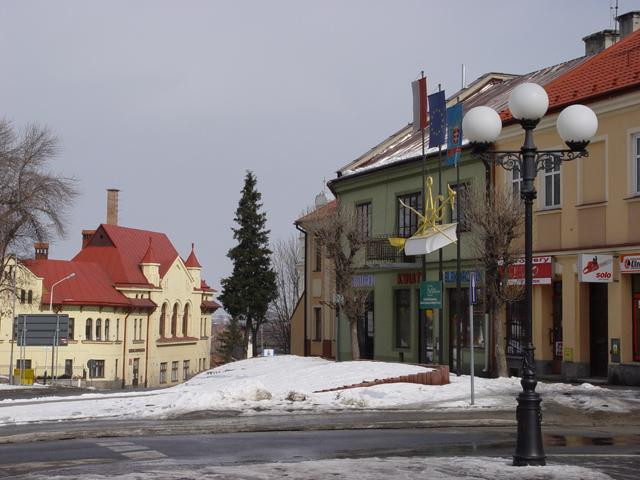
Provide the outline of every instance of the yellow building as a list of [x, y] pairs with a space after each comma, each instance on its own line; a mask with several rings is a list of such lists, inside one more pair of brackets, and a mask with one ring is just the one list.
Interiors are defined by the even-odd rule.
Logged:
[[[109, 192], [108, 223], [100, 225], [96, 230], [82, 232], [82, 249], [71, 261], [48, 259], [48, 244], [36, 244], [34, 259], [20, 261], [18, 265], [16, 314], [43, 313], [56, 313], [69, 315], [69, 334], [66, 346], [60, 346], [55, 364], [58, 377], [78, 379], [96, 387], [159, 386], [176, 384], [209, 367], [211, 315], [219, 306], [213, 299], [214, 292], [201, 277], [201, 268], [193, 249], [186, 260], [181, 259], [166, 234], [117, 226], [117, 190]], [[11, 308], [3, 308], [0, 324], [0, 365], [8, 370], [11, 357], [15, 368], [20, 355], [20, 348], [11, 341]], [[27, 347], [23, 355], [26, 367], [35, 369], [35, 376], [51, 375], [52, 356], [51, 347]], [[6, 295], [2, 300], [5, 307], [13, 300]], [[51, 288], [58, 280], [70, 277]]]
[[[593, 109], [599, 120], [598, 132], [588, 147], [589, 156], [538, 173], [536, 188], [539, 195], [534, 210], [534, 254], [540, 262], [549, 257], [552, 264], [547, 281], [542, 280], [533, 290], [533, 331], [538, 371], [542, 373], [561, 373], [565, 378], [606, 377], [613, 383], [640, 384], [640, 31], [621, 27], [624, 36], [620, 41], [588, 58], [573, 69], [545, 85], [549, 98], [549, 111], [535, 130], [535, 142], [539, 149], [565, 149], [555, 127], [559, 112], [568, 104], [583, 103]], [[501, 112], [505, 127], [495, 146], [497, 150], [519, 149], [523, 140], [523, 131], [506, 110]], [[519, 309], [516, 305], [507, 312], [507, 335], [517, 342], [520, 320]], [[510, 188], [519, 191], [519, 175], [496, 168], [496, 175]], [[621, 17], [622, 27], [640, 17], [640, 12], [631, 12]]]

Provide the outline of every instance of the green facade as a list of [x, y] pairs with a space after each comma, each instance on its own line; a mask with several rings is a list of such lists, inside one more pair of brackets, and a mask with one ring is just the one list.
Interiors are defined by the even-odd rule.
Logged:
[[[370, 202], [370, 225], [371, 239], [367, 247], [359, 255], [359, 274], [373, 294], [373, 359], [384, 361], [402, 361], [410, 363], [428, 362], [450, 364], [454, 354], [449, 345], [455, 334], [450, 334], [450, 316], [456, 311], [448, 305], [454, 300], [456, 261], [456, 244], [451, 244], [443, 248], [443, 271], [448, 272], [443, 285], [443, 358], [439, 358], [436, 342], [440, 337], [437, 310], [427, 312], [434, 320], [426, 320], [426, 325], [420, 325], [419, 294], [422, 257], [407, 257], [392, 254], [397, 251], [388, 245], [387, 237], [396, 235], [398, 231], [398, 196], [422, 192], [422, 160], [417, 158], [333, 180], [331, 187], [343, 206], [354, 206]], [[475, 188], [484, 188], [485, 166], [465, 152], [460, 162], [460, 184], [466, 183]], [[462, 290], [468, 290], [468, 282], [463, 273], [480, 269], [469, 242], [470, 233], [461, 232], [461, 252]], [[476, 332], [475, 354], [476, 372], [480, 372], [485, 366], [483, 342], [486, 335], [482, 307], [477, 306], [476, 329], [481, 328], [482, 333]], [[350, 334], [346, 318], [340, 318], [339, 359], [351, 359]], [[439, 279], [438, 251], [426, 256], [426, 280], [435, 281]], [[438, 191], [438, 155], [427, 157], [427, 176], [432, 176], [434, 198]], [[443, 154], [442, 191], [447, 192], [447, 184], [456, 185], [456, 167], [445, 167]], [[470, 348], [463, 348], [462, 372], [468, 369]], [[398, 317], [406, 319], [409, 310], [408, 334], [398, 322]], [[448, 209], [444, 222], [451, 221], [451, 213]], [[433, 329], [431, 342], [427, 331], [429, 325]], [[463, 328], [468, 328], [469, 320], [465, 315]], [[430, 346], [434, 351], [428, 355]], [[387, 255], [379, 255], [382, 250]]]

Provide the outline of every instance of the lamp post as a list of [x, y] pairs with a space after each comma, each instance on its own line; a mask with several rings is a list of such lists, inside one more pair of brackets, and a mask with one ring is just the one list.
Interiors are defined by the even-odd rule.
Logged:
[[533, 131], [548, 109], [548, 96], [542, 87], [533, 83], [523, 83], [513, 90], [509, 99], [509, 108], [514, 118], [518, 120], [525, 132], [524, 142], [519, 151], [490, 151], [489, 147], [500, 135], [502, 124], [498, 112], [488, 107], [482, 106], [471, 109], [463, 118], [463, 132], [472, 145], [474, 154], [486, 162], [494, 162], [509, 171], [518, 171], [522, 179], [521, 196], [525, 205], [525, 302], [524, 343], [522, 361], [522, 390], [517, 399], [517, 442], [513, 462], [514, 466], [545, 465], [545, 456], [542, 442], [540, 396], [535, 390], [537, 384], [532, 336], [532, 206], [537, 194], [534, 183], [538, 171], [554, 169], [562, 162], [588, 156], [586, 148], [597, 129], [598, 121], [593, 111], [584, 105], [573, 105], [564, 109], [558, 117], [557, 124], [558, 133], [569, 148], [557, 150], [538, 150], [533, 139]]
[[[56, 357], [59, 338], [59, 318], [57, 315], [56, 324], [56, 329], [53, 341], [52, 348], [51, 382], [53, 385], [53, 380], [55, 375], [54, 371], [56, 366], [55, 361]], [[50, 292], [50, 302], [49, 309], [53, 314], [53, 295], [54, 287], [59, 284], [76, 276], [75, 272], [73, 272], [52, 284]]]

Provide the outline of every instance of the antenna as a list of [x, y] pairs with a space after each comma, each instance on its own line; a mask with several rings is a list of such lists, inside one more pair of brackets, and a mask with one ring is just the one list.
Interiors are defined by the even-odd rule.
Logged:
[[461, 88], [464, 89], [466, 88], [466, 73], [465, 66], [466, 65], [462, 64], [461, 69]]
[[613, 2], [614, 0], [610, 0], [610, 28], [617, 32], [618, 30], [618, 23], [617, 19], [618, 15], [618, 0], [615, 0], [615, 7], [613, 6]]

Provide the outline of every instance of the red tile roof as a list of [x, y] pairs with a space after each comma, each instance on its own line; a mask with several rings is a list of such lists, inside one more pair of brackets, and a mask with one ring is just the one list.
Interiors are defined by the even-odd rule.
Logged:
[[201, 302], [201, 309], [202, 311], [211, 313], [221, 307], [221, 305], [216, 302], [212, 300], [206, 300]]
[[148, 249], [150, 237], [152, 241], [154, 254], [160, 266], [159, 271], [161, 279], [178, 256], [177, 252], [166, 235], [162, 233], [123, 227], [115, 225], [101, 224], [86, 247], [84, 247], [72, 260], [86, 261], [98, 263], [108, 272], [114, 282], [121, 284], [144, 284], [148, 283], [139, 266]]
[[337, 205], [336, 199], [335, 199], [319, 207], [299, 218], [295, 223], [303, 223], [312, 220], [316, 218], [320, 218], [334, 211]]
[[113, 288], [113, 283], [106, 272], [100, 265], [88, 262], [43, 259], [39, 260], [24, 260], [23, 264], [32, 272], [39, 277], [43, 278], [43, 293], [41, 303], [48, 306], [50, 299], [50, 289], [53, 284], [71, 273], [75, 273], [75, 277], [62, 282], [55, 286], [53, 293], [53, 303], [57, 305], [63, 304], [88, 305], [130, 306], [130, 300], [121, 293]]
[[194, 243], [192, 243], [192, 249], [190, 254], [185, 263], [186, 268], [202, 268], [196, 257], [194, 249]]
[[208, 285], [204, 279], [201, 279], [201, 282], [199, 290], [207, 292], [216, 292], [216, 290], [212, 288]]
[[[588, 103], [606, 97], [616, 96], [632, 89], [640, 89], [640, 29], [615, 44], [592, 56], [582, 63], [544, 86], [549, 98], [549, 111], [557, 110], [567, 105], [575, 103]], [[506, 109], [499, 112], [504, 120], [512, 120], [510, 112]]]
[[153, 238], [149, 237], [149, 243], [147, 251], [143, 257], [140, 262], [142, 264], [158, 264], [160, 263], [157, 258], [153, 249], [152, 239]]

